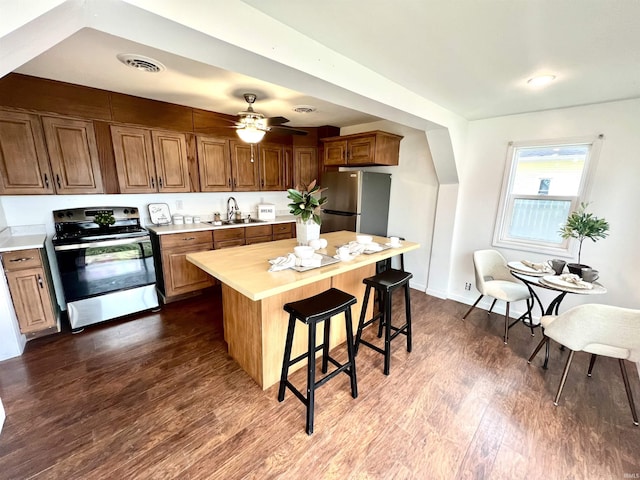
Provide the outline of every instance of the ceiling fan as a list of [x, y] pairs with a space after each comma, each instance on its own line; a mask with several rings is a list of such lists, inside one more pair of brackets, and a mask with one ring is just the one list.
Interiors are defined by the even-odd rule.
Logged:
[[262, 114], [254, 111], [253, 105], [257, 98], [255, 94], [246, 92], [243, 96], [248, 105], [247, 109], [238, 113], [238, 119], [235, 123], [235, 127], [240, 138], [247, 143], [257, 143], [261, 141], [266, 132], [270, 131], [294, 135], [307, 135], [306, 131], [282, 125], [290, 121], [283, 116], [267, 118]]

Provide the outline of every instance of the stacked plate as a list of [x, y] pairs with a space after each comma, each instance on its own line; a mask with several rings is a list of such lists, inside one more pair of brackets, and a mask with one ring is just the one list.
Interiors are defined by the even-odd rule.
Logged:
[[512, 261], [507, 263], [509, 268], [517, 273], [520, 273], [532, 276], [545, 276], [554, 272], [550, 267], [542, 271], [526, 266], [522, 262], [518, 261]]

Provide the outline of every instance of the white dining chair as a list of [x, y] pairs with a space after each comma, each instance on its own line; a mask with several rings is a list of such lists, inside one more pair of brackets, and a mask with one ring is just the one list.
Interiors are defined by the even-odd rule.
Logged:
[[480, 296], [464, 315], [462, 319], [465, 319], [485, 295], [494, 298], [488, 313], [490, 314], [497, 300], [506, 301], [506, 310], [504, 324], [504, 343], [508, 344], [508, 329], [516, 323], [509, 324], [510, 315], [509, 317], [510, 303], [512, 302], [529, 299], [531, 296], [527, 287], [512, 276], [504, 258], [497, 250], [486, 249], [473, 252], [473, 259], [476, 282], [476, 288], [480, 292]]
[[640, 310], [630, 309], [613, 306], [596, 304], [584, 304], [572, 308], [557, 316], [551, 315], [541, 317], [541, 324], [544, 330], [544, 336], [528, 363], [547, 341], [551, 338], [570, 350], [553, 405], [558, 405], [575, 351], [584, 351], [592, 354], [587, 376], [591, 375], [596, 356], [606, 356], [618, 359], [621, 372], [633, 418], [633, 423], [638, 427], [638, 418], [625, 365], [625, 360], [638, 363], [640, 359]]

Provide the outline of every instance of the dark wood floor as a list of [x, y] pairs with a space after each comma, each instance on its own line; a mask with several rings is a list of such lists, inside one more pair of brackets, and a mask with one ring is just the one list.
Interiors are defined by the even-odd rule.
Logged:
[[[277, 386], [263, 391], [227, 356], [222, 334], [219, 294], [167, 306], [162, 311], [87, 329], [79, 335], [64, 334], [30, 342], [23, 357], [0, 362], [0, 395], [8, 415], [0, 438], [0, 479], [98, 479], [105, 478], [258, 479], [281, 478], [389, 479], [474, 478], [480, 479], [549, 478], [640, 478], [640, 428], [633, 426], [616, 360], [600, 358], [592, 379], [585, 376], [589, 357], [577, 352], [560, 407], [551, 403], [567, 353], [553, 346], [549, 371], [541, 370], [542, 354], [530, 367], [525, 361], [539, 339], [520, 324], [512, 329], [508, 347], [501, 342], [501, 318], [476, 309], [465, 322], [460, 319], [468, 306], [431, 297], [414, 290], [412, 294], [414, 318], [414, 349], [409, 355], [398, 337], [389, 377], [382, 375], [382, 357], [363, 347], [357, 359], [360, 397], [351, 399], [347, 375], [338, 377], [317, 390], [315, 432], [310, 438], [304, 433], [304, 407], [290, 392], [283, 403], [277, 403]], [[629, 364], [636, 403], [640, 401], [640, 384], [633, 365]], [[291, 376], [299, 386], [305, 381], [303, 371]]]

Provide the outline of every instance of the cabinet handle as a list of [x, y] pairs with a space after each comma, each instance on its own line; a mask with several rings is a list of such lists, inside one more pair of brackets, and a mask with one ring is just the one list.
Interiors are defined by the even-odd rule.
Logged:
[[44, 179], [45, 185], [48, 190], [49, 187], [49, 181], [48, 176], [45, 172], [44, 177]]
[[22, 257], [24, 258], [20, 258], [8, 260], [11, 262], [23, 262], [27, 261], [32, 260], [35, 258], [33, 257]]
[[155, 179], [152, 177], [150, 177], [152, 188], [155, 188]]
[[56, 181], [58, 188], [61, 188], [61, 184], [59, 175], [57, 173], [56, 176]]
[[162, 188], [163, 186], [162, 177], [159, 177], [158, 181], [159, 185], [159, 188]]
[[237, 179], [234, 178], [233, 181], [233, 186], [236, 187], [237, 185]]
[[40, 274], [38, 274], [38, 283], [40, 287], [40, 288], [44, 288], [43, 282], [42, 278]]
[[228, 186], [231, 187], [231, 178], [229, 178], [228, 181]]
[[195, 240], [195, 237], [186, 237], [182, 239], [184, 240], [182, 241], [190, 241]]
[[261, 182], [261, 186], [264, 187], [264, 178]]

